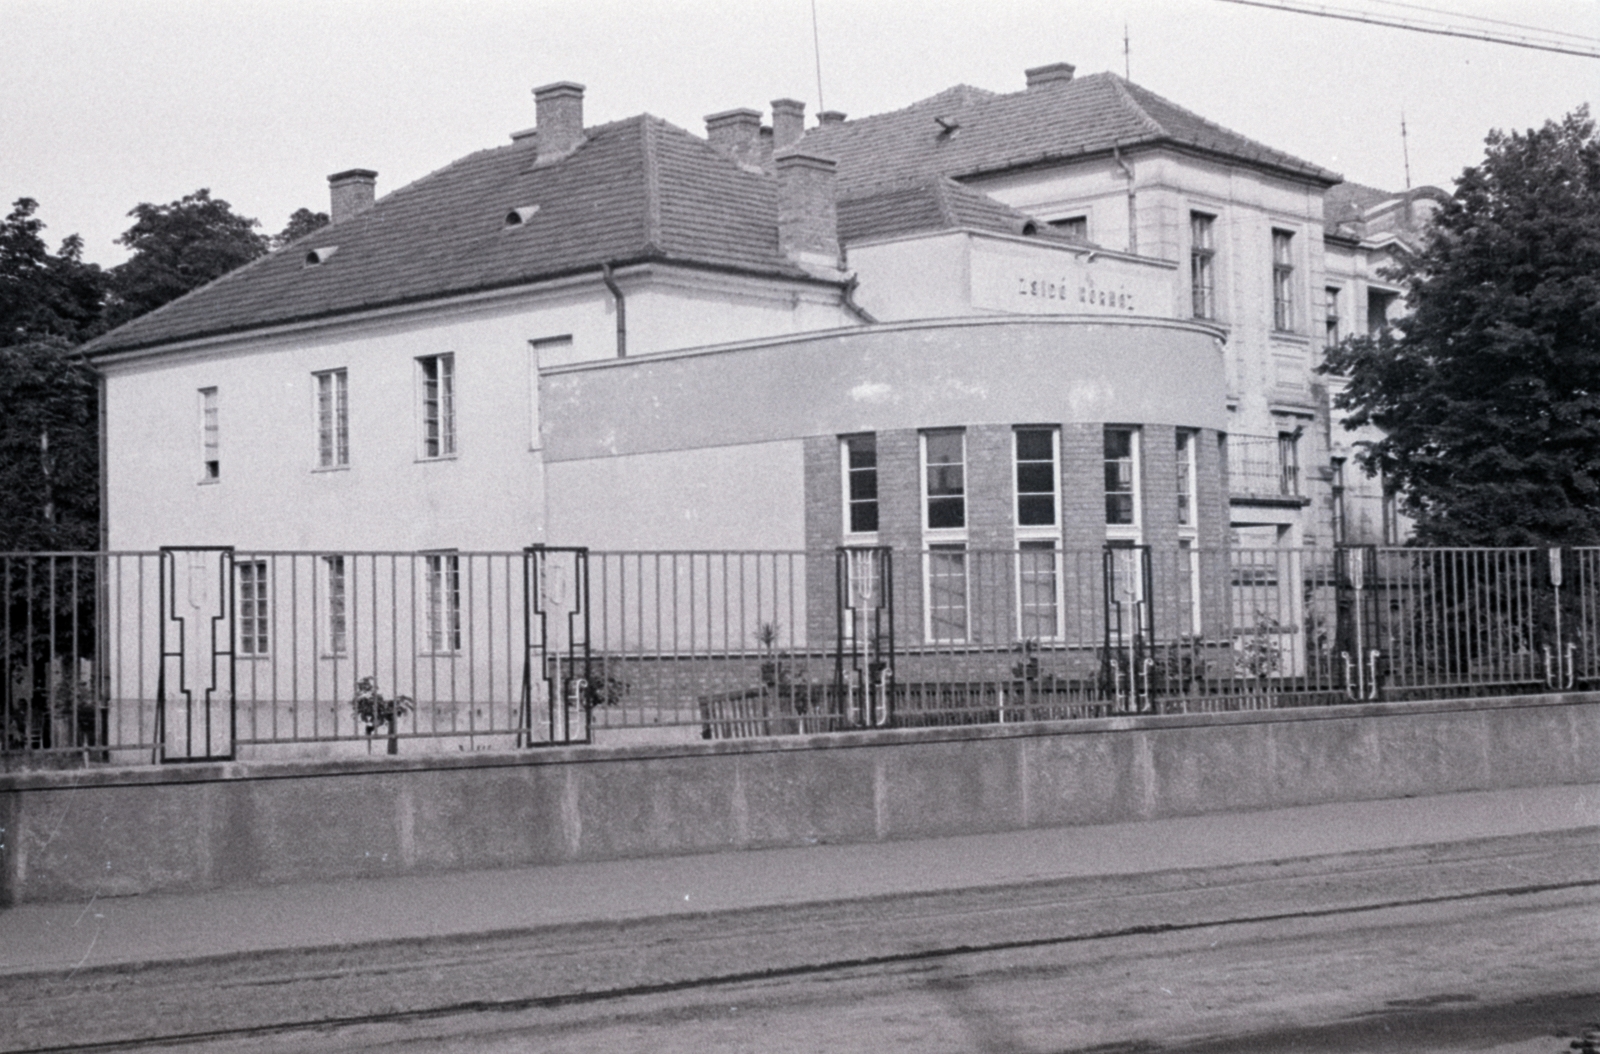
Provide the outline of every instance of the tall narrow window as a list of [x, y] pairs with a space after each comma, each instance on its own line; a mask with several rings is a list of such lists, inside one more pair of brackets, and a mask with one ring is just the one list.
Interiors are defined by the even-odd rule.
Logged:
[[846, 481], [846, 520], [847, 532], [853, 534], [876, 533], [879, 524], [878, 483], [875, 434], [844, 436], [841, 441]]
[[1195, 459], [1195, 432], [1179, 428], [1176, 432], [1176, 477], [1177, 521], [1181, 529], [1192, 529], [1196, 524], [1195, 495], [1196, 464]]
[[460, 650], [461, 640], [459, 555], [453, 553], [425, 554], [428, 651], [435, 654], [453, 653]]
[[451, 456], [456, 453], [456, 436], [454, 402], [454, 354], [444, 354], [420, 358], [422, 411], [422, 441], [424, 458], [436, 458]]
[[1280, 494], [1287, 496], [1296, 496], [1300, 493], [1298, 474], [1299, 465], [1298, 448], [1299, 432], [1283, 432], [1278, 435]]
[[1015, 472], [1017, 499], [1016, 522], [1019, 527], [1048, 527], [1056, 525], [1056, 483], [1057, 477], [1056, 429], [1020, 428], [1015, 431]]
[[1056, 542], [1045, 540], [1020, 541], [1018, 555], [1020, 635], [1024, 640], [1060, 637], [1060, 588]]
[[928, 612], [928, 638], [932, 641], [954, 642], [965, 641], [968, 635], [967, 555], [963, 544], [931, 545], [927, 554]]
[[330, 655], [343, 655], [347, 653], [348, 634], [345, 556], [341, 555], [323, 556], [327, 587], [327, 643], [325, 651]]
[[1274, 328], [1280, 331], [1292, 331], [1295, 325], [1294, 296], [1293, 236], [1291, 232], [1274, 229], [1272, 233]]
[[1347, 545], [1347, 529], [1345, 490], [1345, 458], [1335, 458], [1331, 460], [1330, 473], [1331, 505], [1331, 524], [1333, 545]]
[[1191, 284], [1193, 317], [1203, 319], [1216, 318], [1214, 292], [1215, 281], [1214, 270], [1214, 216], [1195, 212], [1191, 216]]
[[965, 527], [965, 435], [961, 430], [926, 431], [922, 436], [925, 468], [925, 507], [926, 527], [931, 530], [960, 529]]
[[266, 562], [248, 560], [235, 563], [238, 589], [236, 600], [236, 620], [240, 654], [247, 656], [267, 655], [269, 642], [269, 595]]
[[316, 385], [318, 442], [318, 466], [324, 468], [347, 466], [349, 461], [348, 414], [348, 375], [345, 369], [337, 369], [314, 374]]
[[1336, 287], [1326, 287], [1325, 292], [1325, 344], [1331, 348], [1339, 342], [1341, 335], [1340, 304], [1340, 289]]
[[1385, 484], [1382, 494], [1381, 505], [1382, 539], [1384, 545], [1398, 545], [1400, 541], [1400, 530], [1397, 493]]
[[1137, 481], [1137, 432], [1129, 428], [1106, 428], [1104, 434], [1104, 471], [1106, 522], [1109, 527], [1135, 527], [1138, 523]]
[[214, 481], [220, 479], [220, 440], [218, 406], [218, 389], [214, 387], [199, 388], [201, 411], [202, 481]]

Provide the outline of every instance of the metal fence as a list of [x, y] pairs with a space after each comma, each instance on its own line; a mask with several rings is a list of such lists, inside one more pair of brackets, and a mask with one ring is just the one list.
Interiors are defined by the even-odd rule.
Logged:
[[1029, 542], [1016, 550], [982, 551], [949, 545], [916, 551], [606, 553], [536, 547], [521, 552], [321, 553], [169, 548], [154, 553], [0, 554], [0, 758], [7, 765], [504, 749], [574, 742], [630, 743], [907, 726], [1067, 719], [1127, 712], [1174, 713], [1591, 687], [1600, 677], [1600, 550], [1350, 548], [1233, 550], [1120, 546], [1074, 552]]

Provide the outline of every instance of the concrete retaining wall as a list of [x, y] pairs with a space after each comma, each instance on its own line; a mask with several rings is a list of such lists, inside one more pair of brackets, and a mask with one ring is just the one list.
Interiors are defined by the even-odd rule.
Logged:
[[574, 748], [516, 753], [86, 770], [0, 775], [0, 904], [328, 879], [800, 844], [923, 837], [1355, 800], [1596, 781], [1600, 776], [1600, 693], [1203, 715], [1098, 719], [1048, 725], [1009, 725], [733, 741], [651, 748]]

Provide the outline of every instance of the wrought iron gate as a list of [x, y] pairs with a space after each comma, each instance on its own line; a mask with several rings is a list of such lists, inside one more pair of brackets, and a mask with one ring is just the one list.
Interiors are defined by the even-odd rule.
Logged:
[[895, 648], [892, 557], [889, 547], [873, 547], [840, 547], [836, 560], [837, 635], [835, 657], [835, 691], [846, 727], [889, 728], [894, 719]]
[[604, 691], [604, 685], [595, 686], [590, 640], [589, 549], [535, 546], [524, 549], [524, 660], [521, 744], [525, 746], [583, 743], [591, 742], [590, 713], [597, 691]]

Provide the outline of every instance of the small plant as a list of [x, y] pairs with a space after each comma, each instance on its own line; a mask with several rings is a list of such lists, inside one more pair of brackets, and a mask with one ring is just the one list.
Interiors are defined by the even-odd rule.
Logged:
[[774, 621], [760, 623], [754, 636], [763, 656], [760, 668], [760, 677], [765, 688], [776, 689], [781, 699], [785, 699], [793, 705], [797, 713], [804, 714], [809, 708], [809, 689], [804, 685], [805, 667], [794, 662], [789, 652], [779, 648], [778, 643], [782, 636], [780, 624]]
[[357, 717], [365, 726], [366, 735], [370, 737], [375, 734], [380, 725], [386, 727], [388, 739], [387, 754], [398, 754], [398, 738], [396, 727], [397, 720], [414, 709], [414, 703], [410, 696], [398, 695], [390, 699], [380, 693], [376, 677], [368, 676], [358, 679], [352, 706]]
[[1235, 638], [1235, 665], [1241, 674], [1258, 680], [1278, 674], [1282, 668], [1283, 651], [1282, 636], [1285, 631], [1279, 621], [1263, 612], [1257, 611], [1252, 633]]
[[1012, 665], [1012, 677], [1031, 682], [1038, 681], [1040, 677], [1040, 665], [1037, 653], [1040, 645], [1036, 638], [1027, 638], [1016, 643], [1012, 649], [1023, 657], [1023, 661]]

